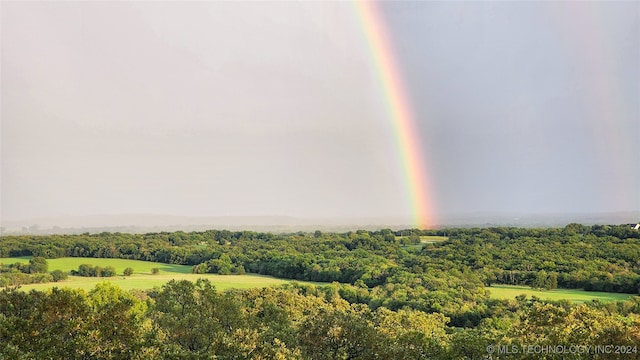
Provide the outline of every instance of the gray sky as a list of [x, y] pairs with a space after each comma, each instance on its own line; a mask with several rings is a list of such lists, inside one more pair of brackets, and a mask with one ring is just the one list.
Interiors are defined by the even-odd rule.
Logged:
[[[11, 220], [43, 216], [142, 213], [200, 216], [254, 215], [285, 215], [305, 217], [410, 217], [406, 185], [379, 81], [353, 4], [342, 2], [1, 2], [1, 141], [1, 218]], [[492, 212], [525, 213], [640, 211], [640, 3], [514, 2], [388, 2], [380, 5], [416, 116], [438, 213]]]

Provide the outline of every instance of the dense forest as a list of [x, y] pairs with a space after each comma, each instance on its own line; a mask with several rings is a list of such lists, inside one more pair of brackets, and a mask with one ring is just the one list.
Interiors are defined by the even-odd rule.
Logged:
[[[523, 296], [510, 300], [490, 299], [486, 290], [493, 284], [513, 284], [550, 289], [557, 287], [640, 294], [640, 233], [626, 226], [587, 226], [571, 224], [563, 228], [544, 229], [498, 228], [346, 232], [281, 234], [221, 231], [157, 233], [140, 235], [117, 233], [39, 236], [7, 236], [0, 238], [0, 257], [33, 256], [37, 258], [80, 257], [121, 258], [191, 265], [194, 273], [242, 274], [257, 273], [292, 279], [331, 283], [324, 286], [293, 285], [276, 288], [219, 292], [209, 282], [173, 282], [153, 291], [126, 292], [106, 283], [87, 293], [81, 290], [57, 289], [47, 292], [23, 292], [10, 287], [0, 292], [0, 357], [21, 359], [42, 358], [270, 358], [359, 359], [389, 358], [478, 359], [490, 355], [487, 346], [556, 345], [618, 345], [619, 353], [568, 353], [493, 354], [493, 358], [603, 358], [640, 359], [636, 346], [640, 343], [640, 296], [623, 302], [574, 304], [567, 301], [553, 302]], [[16, 285], [30, 276], [48, 276], [27, 266], [0, 266], [6, 285]], [[423, 241], [441, 236], [444, 241]]]

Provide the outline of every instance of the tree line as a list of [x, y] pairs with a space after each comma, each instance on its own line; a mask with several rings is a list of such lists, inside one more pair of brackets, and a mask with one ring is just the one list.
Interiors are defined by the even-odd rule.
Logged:
[[[111, 257], [191, 265], [194, 273], [242, 274], [255, 273], [290, 279], [344, 284], [337, 290], [343, 298], [352, 303], [366, 305], [373, 309], [383, 307], [393, 310], [406, 308], [432, 313], [441, 313], [449, 319], [449, 326], [475, 327], [496, 313], [488, 296], [487, 287], [496, 284], [525, 285], [541, 289], [566, 288], [621, 292], [637, 295], [640, 291], [640, 241], [638, 232], [625, 226], [587, 226], [571, 224], [563, 228], [539, 229], [505, 228], [473, 228], [469, 229], [356, 231], [343, 233], [307, 233], [277, 234], [246, 231], [236, 232], [221, 230], [187, 233], [183, 232], [138, 234], [112, 233], [40, 236], [7, 236], [0, 239], [1, 256], [39, 256], [48, 258], [66, 256]], [[446, 236], [448, 241], [420, 243], [420, 236]]]
[[[0, 238], [0, 256], [34, 256], [28, 265], [1, 265], [7, 272], [46, 277], [46, 259], [65, 256], [110, 257], [191, 265], [193, 273], [218, 273], [227, 274], [258, 273], [292, 279], [329, 282], [321, 287], [294, 285], [277, 288], [218, 292], [208, 282], [171, 282], [158, 290], [126, 292], [105, 283], [88, 292], [65, 289], [25, 293], [11, 288], [0, 291], [0, 358], [45, 358], [91, 358], [245, 358], [320, 359], [431, 358], [436, 359], [485, 358], [488, 345], [610, 343], [631, 345], [640, 343], [640, 296], [624, 302], [579, 304], [543, 301], [522, 296], [512, 300], [489, 299], [487, 287], [493, 284], [519, 284], [538, 288], [577, 287], [639, 293], [640, 235], [625, 226], [586, 226], [572, 224], [560, 229], [485, 228], [429, 230], [326, 232], [281, 234], [221, 231], [134, 234], [112, 233], [41, 236], [7, 236]], [[448, 241], [421, 242], [421, 236], [448, 236]]]
[[552, 302], [523, 298], [497, 301], [502, 313], [484, 319], [474, 328], [458, 328], [450, 326], [445, 315], [406, 308], [395, 310], [349, 302], [330, 287], [303, 286], [295, 284], [271, 288], [219, 291], [205, 279], [196, 282], [172, 281], [153, 291], [125, 291], [108, 283], [100, 283], [90, 292], [68, 288], [26, 292], [13, 289], [0, 290], [0, 357], [14, 359], [41, 359], [54, 358], [77, 359], [319, 359], [487, 359], [489, 346], [570, 346], [576, 344], [616, 344], [624, 349], [625, 353], [598, 355], [581, 353], [557, 354], [507, 354], [496, 357], [502, 359], [639, 359], [640, 298], [609, 304], [596, 303], [577, 305], [566, 302]]
[[[310, 233], [276, 234], [245, 231], [235, 232], [220, 230], [187, 233], [183, 232], [138, 234], [110, 233], [71, 235], [31, 236], [5, 236], [0, 239], [0, 257], [24, 256], [28, 255], [52, 258], [67, 256], [134, 259], [196, 266], [193, 271], [199, 273], [241, 274], [247, 272], [308, 281], [355, 283], [360, 280], [370, 287], [383, 285], [391, 275], [404, 271], [418, 274], [437, 271], [473, 271], [484, 285], [499, 284], [524, 285], [543, 288], [582, 288], [586, 290], [617, 292], [636, 294], [640, 293], [640, 233], [626, 226], [568, 224], [565, 228], [510, 228], [506, 227], [438, 230], [364, 231], [341, 233]], [[447, 234], [449, 241], [426, 244], [423, 248], [403, 246], [409, 243], [420, 243], [420, 236]]]
[[38, 283], [56, 282], [67, 278], [67, 274], [63, 271], [57, 270], [47, 273], [48, 269], [48, 264], [45, 258], [41, 257], [32, 257], [27, 264], [19, 262], [7, 265], [0, 263], [0, 287], [15, 285]]
[[495, 284], [527, 285], [538, 288], [563, 288], [636, 294], [640, 293], [640, 233], [627, 226], [586, 226], [578, 224], [570, 224], [563, 228], [541, 229], [497, 228], [481, 229], [452, 229], [452, 235], [449, 242], [423, 248], [422, 254], [431, 258], [431, 263], [442, 268], [456, 267], [460, 268], [467, 267], [479, 273], [482, 280], [486, 285]]

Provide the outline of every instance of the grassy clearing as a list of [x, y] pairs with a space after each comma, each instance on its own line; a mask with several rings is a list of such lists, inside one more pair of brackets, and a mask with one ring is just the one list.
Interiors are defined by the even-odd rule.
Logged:
[[[77, 268], [82, 264], [89, 264], [102, 267], [113, 266], [118, 276], [106, 278], [69, 276], [68, 280], [53, 283], [22, 285], [21, 289], [28, 291], [32, 289], [42, 290], [54, 287], [62, 287], [81, 288], [87, 290], [93, 289], [98, 282], [108, 281], [126, 290], [133, 289], [150, 289], [160, 286], [173, 279], [195, 281], [199, 278], [209, 279], [218, 289], [223, 290], [233, 288], [252, 288], [279, 285], [292, 282], [292, 280], [279, 279], [269, 276], [251, 274], [239, 275], [195, 274], [190, 274], [191, 266], [168, 264], [135, 260], [94, 258], [69, 258], [48, 259], [49, 271], [60, 270], [67, 272]], [[0, 263], [28, 262], [31, 257], [22, 257], [20, 258], [0, 258]], [[125, 267], [130, 267], [134, 269], [134, 275], [127, 277], [121, 276]], [[157, 268], [161, 271], [155, 275], [151, 274], [151, 268]], [[319, 285], [323, 283], [304, 282], [300, 281], [298, 283]]]
[[421, 251], [425, 244], [411, 244], [409, 245], [405, 245], [401, 246], [402, 249], [410, 251]]
[[448, 240], [449, 238], [446, 236], [437, 236], [433, 235], [435, 236], [420, 236], [420, 242], [423, 243], [430, 243], [443, 242]]
[[535, 296], [541, 299], [550, 300], [568, 300], [577, 303], [589, 302], [593, 300], [598, 300], [604, 302], [625, 300], [634, 295], [616, 293], [600, 292], [596, 292], [568, 289], [542, 290], [536, 290], [529, 287], [521, 286], [497, 285], [485, 288], [490, 291], [490, 297], [496, 299], [513, 299], [517, 296], [523, 294], [529, 297]]
[[420, 243], [417, 244], [403, 245], [402, 248], [409, 251], [420, 251], [425, 245], [430, 244], [447, 241], [449, 237], [443, 236], [420, 236]]
[[[441, 242], [447, 241], [449, 238], [446, 236], [442, 236], [431, 235], [427, 236], [420, 236], [420, 242], [421, 244], [425, 244]], [[397, 239], [395, 240], [399, 241], [408, 237], [404, 236], [400, 236], [395, 238]]]
[[280, 285], [291, 282], [291, 280], [285, 280], [267, 276], [250, 274], [244, 275], [191, 274], [170, 273], [160, 274], [156, 275], [142, 274], [135, 274], [129, 277], [119, 276], [106, 278], [94, 277], [83, 277], [71, 276], [66, 280], [54, 283], [22, 285], [21, 290], [28, 291], [33, 289], [42, 290], [57, 287], [81, 288], [88, 291], [94, 288], [97, 283], [107, 281], [126, 290], [135, 289], [139, 289], [143, 290], [161, 286], [171, 280], [184, 280], [195, 281], [200, 278], [208, 279], [220, 290], [224, 290], [234, 288], [253, 288]]
[[[101, 267], [112, 266], [116, 269], [116, 274], [121, 274], [125, 268], [130, 267], [134, 269], [134, 274], [151, 274], [151, 268], [159, 268], [160, 274], [165, 273], [174, 273], [189, 274], [191, 271], [191, 266], [185, 265], [166, 264], [162, 263], [136, 260], [105, 258], [64, 257], [66, 258], [48, 259], [49, 271], [60, 270], [67, 272], [78, 269], [81, 264], [88, 264]], [[11, 264], [9, 263], [22, 262], [27, 263], [31, 257], [22, 257], [18, 258], [0, 258], [0, 263]]]

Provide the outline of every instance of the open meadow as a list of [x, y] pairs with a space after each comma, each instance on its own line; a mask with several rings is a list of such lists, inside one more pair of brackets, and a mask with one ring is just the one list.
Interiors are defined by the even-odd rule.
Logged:
[[420, 242], [423, 243], [434, 243], [446, 241], [449, 239], [447, 236], [429, 235], [421, 235], [420, 238]]
[[[76, 270], [80, 264], [88, 264], [101, 267], [112, 266], [116, 269], [117, 276], [111, 277], [93, 277], [71, 276], [66, 280], [48, 283], [21, 285], [21, 289], [28, 291], [32, 289], [40, 290], [59, 287], [81, 288], [85, 290], [92, 290], [97, 283], [107, 281], [125, 290], [134, 289], [150, 289], [161, 286], [171, 280], [184, 280], [195, 281], [200, 278], [208, 279], [220, 290], [235, 288], [253, 288], [280, 285], [292, 282], [294, 280], [280, 279], [270, 276], [253, 274], [237, 275], [191, 274], [191, 266], [134, 260], [105, 258], [64, 257], [66, 258], [48, 259], [49, 271], [60, 270], [68, 273], [72, 270]], [[31, 257], [17, 257], [15, 258], [0, 258], [0, 263], [9, 264], [19, 262], [27, 263]], [[133, 275], [126, 277], [122, 275], [123, 270], [128, 267], [135, 269]], [[322, 283], [299, 281], [298, 283], [321, 285]], [[152, 274], [152, 268], [159, 268], [159, 274]]]
[[525, 294], [529, 298], [533, 296], [546, 300], [568, 300], [575, 303], [582, 303], [589, 302], [593, 300], [597, 300], [602, 302], [617, 301], [621, 301], [629, 299], [633, 295], [620, 293], [600, 292], [569, 289], [539, 290], [524, 286], [496, 285], [485, 288], [490, 291], [490, 297], [494, 299], [515, 299], [516, 296]]
[[[450, 239], [446, 236], [432, 235], [421, 235], [420, 238], [420, 243], [416, 244], [403, 245], [402, 248], [406, 250], [419, 251], [427, 244], [432, 244], [444, 242]], [[399, 241], [403, 237], [398, 237]]]
[[[112, 266], [116, 269], [117, 276], [111, 277], [93, 277], [71, 276], [66, 280], [58, 282], [22, 285], [21, 289], [28, 291], [32, 289], [42, 290], [51, 288], [55, 286], [62, 287], [81, 288], [85, 290], [93, 289], [98, 282], [108, 281], [126, 290], [133, 289], [139, 289], [143, 290], [161, 286], [171, 280], [184, 280], [195, 281], [200, 278], [208, 279], [220, 290], [235, 288], [252, 288], [279, 285], [293, 281], [270, 276], [253, 274], [238, 275], [192, 274], [190, 265], [167, 264], [157, 262], [123, 259], [103, 258], [66, 257], [65, 258], [47, 259], [49, 271], [60, 270], [68, 273], [72, 270], [76, 270], [82, 264], [88, 264], [101, 267]], [[582, 303], [596, 300], [604, 302], [625, 300], [633, 295], [618, 293], [598, 292], [569, 289], [540, 290], [524, 286], [494, 285], [486, 288], [490, 293], [490, 297], [494, 299], [514, 299], [519, 295], [533, 296], [546, 300], [568, 300], [575, 303]], [[0, 258], [0, 263], [9, 264], [19, 262], [27, 263], [31, 257]], [[133, 275], [125, 277], [122, 271], [128, 267], [135, 269]], [[299, 283], [320, 285], [325, 283], [299, 281]], [[154, 268], [160, 269], [157, 274], [151, 274]], [[435, 239], [427, 239], [433, 242]]]

